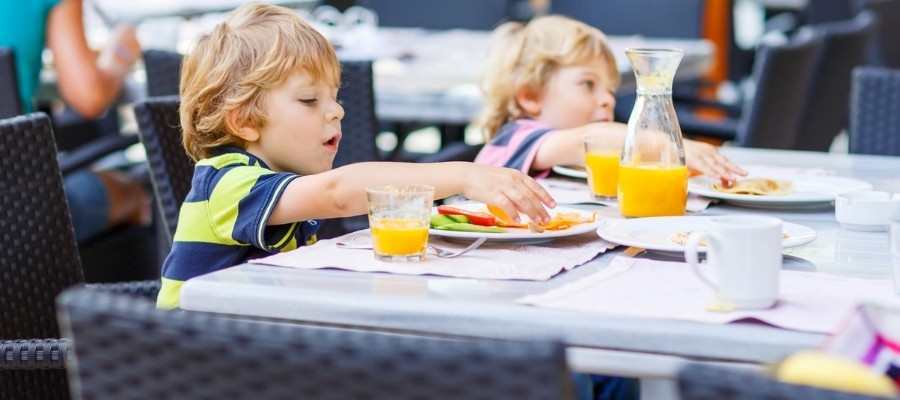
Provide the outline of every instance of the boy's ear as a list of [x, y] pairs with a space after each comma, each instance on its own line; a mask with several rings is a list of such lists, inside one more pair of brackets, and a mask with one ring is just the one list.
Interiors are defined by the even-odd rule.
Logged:
[[527, 114], [532, 116], [540, 114], [542, 107], [541, 95], [526, 88], [521, 88], [516, 93], [516, 101], [519, 105]]
[[237, 110], [232, 110], [227, 112], [225, 118], [225, 123], [231, 133], [248, 142], [254, 142], [258, 140], [260, 135], [259, 132], [249, 119], [241, 120]]

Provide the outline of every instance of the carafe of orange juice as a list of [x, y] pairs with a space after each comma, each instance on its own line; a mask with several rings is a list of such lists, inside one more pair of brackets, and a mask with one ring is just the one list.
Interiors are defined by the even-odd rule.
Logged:
[[670, 216], [684, 215], [687, 196], [688, 177], [682, 136], [672, 102], [672, 84], [676, 69], [683, 55], [681, 49], [625, 49], [633, 68], [637, 84], [637, 98], [628, 123], [627, 133], [620, 161], [617, 195], [620, 212], [627, 217]]

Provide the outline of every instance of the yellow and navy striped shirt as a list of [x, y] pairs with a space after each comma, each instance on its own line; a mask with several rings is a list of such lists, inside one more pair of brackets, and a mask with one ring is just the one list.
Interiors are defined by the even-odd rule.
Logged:
[[313, 220], [267, 227], [267, 221], [288, 183], [299, 176], [291, 173], [277, 173], [269, 170], [262, 160], [242, 150], [229, 147], [216, 156], [199, 161], [195, 167], [191, 189], [182, 205], [172, 248], [162, 268], [162, 287], [157, 300], [157, 307], [167, 309], [178, 307], [181, 285], [188, 279], [245, 262], [250, 259], [294, 249], [302, 245], [314, 243], [319, 221]]

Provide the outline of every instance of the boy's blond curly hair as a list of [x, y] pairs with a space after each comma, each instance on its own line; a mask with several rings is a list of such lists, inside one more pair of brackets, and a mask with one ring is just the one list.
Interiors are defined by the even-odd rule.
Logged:
[[230, 131], [226, 123], [226, 116], [234, 111], [237, 121], [248, 121], [258, 129], [264, 127], [268, 121], [265, 104], [268, 92], [283, 83], [291, 73], [301, 71], [310, 75], [313, 80], [326, 82], [338, 87], [340, 79], [340, 67], [332, 45], [318, 32], [304, 21], [293, 11], [282, 7], [259, 3], [248, 3], [235, 10], [211, 32], [200, 37], [194, 47], [184, 59], [181, 71], [180, 92], [181, 101], [180, 114], [184, 148], [195, 161], [212, 156], [212, 149], [226, 144], [246, 149], [247, 143]]
[[507, 22], [496, 28], [490, 38], [487, 57], [481, 78], [480, 88], [484, 95], [484, 105], [475, 125], [483, 129], [488, 140], [493, 137], [504, 123], [527, 115], [516, 101], [516, 95], [521, 89], [531, 93], [540, 94], [554, 72], [560, 68], [574, 65], [602, 58], [607, 64], [614, 83], [618, 85], [619, 75], [615, 59], [607, 43], [605, 35], [598, 29], [564, 16], [552, 15], [535, 18], [525, 25], [519, 22]]

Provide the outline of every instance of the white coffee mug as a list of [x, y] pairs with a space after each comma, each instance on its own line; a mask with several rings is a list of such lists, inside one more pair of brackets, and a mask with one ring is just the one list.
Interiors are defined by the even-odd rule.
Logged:
[[[712, 218], [707, 230], [693, 232], [687, 241], [685, 251], [685, 259], [700, 279], [714, 290], [718, 307], [725, 309], [763, 309], [772, 307], [777, 299], [779, 288], [779, 275], [782, 264], [782, 220], [773, 217], [759, 216], [721, 216]], [[708, 277], [699, 267], [697, 248], [706, 240], [707, 260], [712, 272]]]

